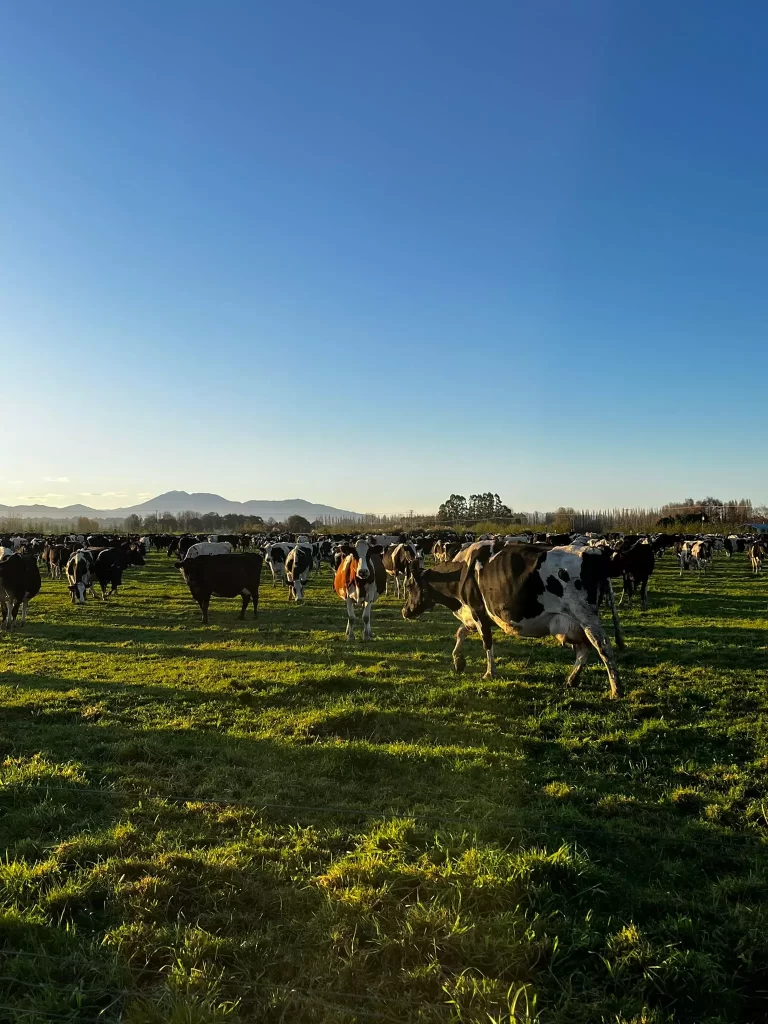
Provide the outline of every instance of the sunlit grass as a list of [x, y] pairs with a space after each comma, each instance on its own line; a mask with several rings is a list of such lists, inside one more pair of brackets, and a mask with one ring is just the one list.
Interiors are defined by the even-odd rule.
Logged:
[[766, 693], [768, 578], [751, 578], [745, 559], [717, 559], [709, 575], [680, 577], [667, 555], [652, 580], [650, 612], [623, 614], [629, 650], [619, 661], [627, 697], [610, 702], [604, 670], [594, 661], [578, 691], [563, 688], [573, 657], [553, 643], [501, 640], [498, 680], [482, 681], [482, 648], [471, 642], [466, 675], [449, 672], [454, 620], [440, 612], [406, 624], [393, 597], [373, 609], [374, 643], [344, 642], [345, 608], [332, 592], [327, 568], [311, 582], [303, 608], [265, 580], [259, 620], [237, 621], [238, 602], [214, 601], [210, 627], [204, 627], [180, 577], [165, 556], [153, 556], [146, 569], [131, 571], [117, 601], [72, 607], [63, 582], [46, 582], [23, 631], [0, 637], [0, 812], [0, 915], [0, 1020], [151, 1023], [277, 1020], [342, 1024], [370, 1020], [441, 1022], [752, 1022], [768, 1013], [768, 917]]

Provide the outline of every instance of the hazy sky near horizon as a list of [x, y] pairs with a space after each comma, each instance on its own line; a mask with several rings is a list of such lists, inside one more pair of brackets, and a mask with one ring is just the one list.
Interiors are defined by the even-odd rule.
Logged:
[[171, 488], [217, 492], [234, 499], [299, 497], [361, 511], [430, 511], [451, 492], [497, 491], [515, 509], [653, 504], [703, 494], [768, 500], [755, 442], [764, 433], [768, 220], [768, 64], [764, 56], [768, 8], [761, 4], [583, 2], [419, 0], [415, 3], [203, 2], [0, 1], [0, 344], [5, 372], [2, 402], [6, 447], [0, 467], [0, 501], [122, 507]]

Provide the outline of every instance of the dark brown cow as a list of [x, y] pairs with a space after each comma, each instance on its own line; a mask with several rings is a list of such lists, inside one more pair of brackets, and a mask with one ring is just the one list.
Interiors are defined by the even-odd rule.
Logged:
[[193, 597], [200, 606], [203, 624], [208, 624], [208, 609], [211, 597], [242, 597], [242, 605], [239, 618], [244, 620], [246, 608], [251, 600], [255, 619], [257, 615], [260, 578], [264, 557], [259, 553], [236, 554], [204, 555], [190, 560], [178, 561], [174, 565], [180, 569]]

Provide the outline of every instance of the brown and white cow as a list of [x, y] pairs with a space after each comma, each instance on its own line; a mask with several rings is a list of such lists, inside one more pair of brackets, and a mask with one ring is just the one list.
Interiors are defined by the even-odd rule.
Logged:
[[381, 557], [381, 547], [362, 538], [355, 542], [341, 545], [341, 552], [344, 557], [336, 572], [334, 580], [334, 589], [338, 596], [346, 602], [348, 622], [346, 632], [347, 640], [353, 640], [355, 625], [355, 607], [362, 607], [363, 633], [363, 640], [372, 640], [371, 627], [371, 613], [373, 604], [386, 592], [387, 575]]

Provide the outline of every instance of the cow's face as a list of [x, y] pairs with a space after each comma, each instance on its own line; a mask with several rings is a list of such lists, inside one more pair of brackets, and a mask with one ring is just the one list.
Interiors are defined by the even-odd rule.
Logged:
[[422, 613], [433, 607], [435, 602], [431, 596], [428, 584], [424, 581], [422, 573], [418, 566], [414, 565], [406, 583], [406, 600], [402, 610], [403, 619], [411, 619], [419, 617]]
[[372, 545], [364, 539], [360, 539], [355, 544], [352, 551], [357, 561], [356, 577], [361, 580], [368, 580], [371, 575], [371, 568], [369, 562], [369, 556]]

